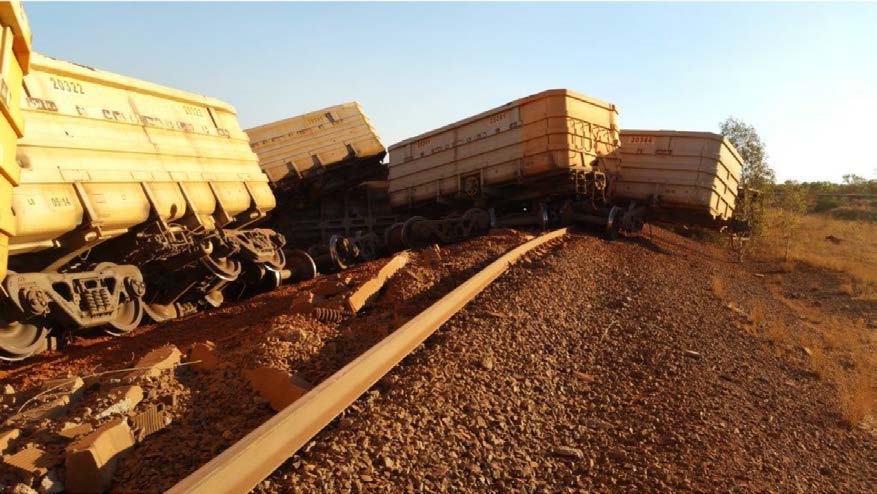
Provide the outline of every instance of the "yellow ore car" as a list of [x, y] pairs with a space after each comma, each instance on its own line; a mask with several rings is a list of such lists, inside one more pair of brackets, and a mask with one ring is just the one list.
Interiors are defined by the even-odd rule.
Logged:
[[18, 145], [17, 160], [21, 170], [11, 194], [12, 216], [1, 223], [9, 236], [9, 275], [5, 278], [0, 323], [0, 358], [21, 358], [44, 346], [48, 329], [104, 326], [111, 334], [133, 330], [145, 313], [159, 321], [207, 306], [217, 306], [230, 295], [237, 297], [253, 287], [279, 284], [283, 270], [283, 237], [270, 230], [245, 228], [275, 207], [275, 198], [238, 122], [233, 107], [221, 101], [33, 53], [21, 100], [27, 131]]
[[622, 165], [616, 178], [612, 182], [613, 194], [618, 197], [639, 201], [653, 206], [656, 213], [665, 213], [674, 218], [700, 219], [705, 222], [730, 220], [734, 211], [742, 169], [742, 159], [730, 141], [717, 133], [665, 130], [645, 130], [623, 129], [621, 133], [621, 147]]
[[22, 79], [29, 69], [31, 45], [31, 33], [27, 19], [19, 2], [1, 2], [0, 7], [0, 27], [3, 31], [0, 35], [0, 109], [3, 115], [0, 119], [0, 145], [2, 149], [0, 160], [0, 280], [4, 279], [6, 273], [9, 237], [13, 236], [15, 220], [11, 213], [12, 189], [20, 182], [20, 170], [16, 160], [16, 142], [24, 133], [24, 121], [19, 104], [22, 91]]
[[606, 185], [605, 174], [618, 168], [618, 112], [615, 105], [566, 89], [555, 89], [541, 92], [408, 139], [390, 146], [389, 183], [390, 202], [393, 207], [412, 206], [460, 197], [476, 200], [487, 193], [491, 195], [520, 198], [539, 198], [566, 188], [580, 187], [588, 194], [601, 194]]
[[253, 150], [259, 156], [260, 164], [271, 181], [277, 189], [303, 191], [302, 199], [312, 199], [347, 190], [365, 180], [381, 177], [387, 171], [381, 164], [386, 152], [381, 140], [357, 101], [336, 105], [263, 125], [246, 130]]

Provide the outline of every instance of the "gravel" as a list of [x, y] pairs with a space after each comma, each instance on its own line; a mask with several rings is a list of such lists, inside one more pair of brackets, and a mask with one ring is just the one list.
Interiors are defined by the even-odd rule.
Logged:
[[[653, 237], [612, 243], [579, 234], [535, 261], [514, 268], [444, 326], [436, 335], [260, 486], [255, 492], [522, 491], [736, 491], [873, 492], [877, 471], [875, 437], [843, 425], [834, 409], [832, 387], [808, 372], [803, 361], [777, 351], [745, 332], [739, 317], [710, 291], [711, 276], [725, 277], [730, 293], [744, 304], [752, 298], [770, 302], [768, 290], [719, 251], [657, 229]], [[776, 302], [769, 307], [776, 317], [795, 317]]]
[[[877, 475], [875, 438], [863, 430], [846, 427], [836, 412], [834, 388], [808, 370], [805, 351], [764, 343], [746, 330], [753, 304], [763, 304], [765, 315], [798, 326], [808, 324], [774, 295], [802, 289], [811, 277], [778, 287], [772, 275], [758, 276], [729, 261], [725, 252], [656, 228], [653, 236], [613, 242], [578, 233], [513, 267], [257, 488], [255, 492], [442, 491], [740, 491], [873, 492]], [[3, 382], [28, 397], [45, 379], [128, 367], [148, 351], [171, 342], [184, 351], [194, 342], [214, 341], [220, 365], [202, 373], [186, 365], [156, 377], [140, 377], [134, 380], [146, 394], [130, 415], [160, 404], [171, 425], [141, 441], [118, 465], [113, 490], [120, 492], [163, 492], [273, 415], [270, 405], [251, 389], [241, 369], [269, 366], [284, 370], [304, 384], [320, 382], [504, 252], [527, 239], [516, 231], [494, 231], [488, 236], [452, 246], [422, 249], [387, 285], [373, 307], [338, 322], [323, 322], [289, 311], [290, 303], [322, 280], [288, 286], [241, 303], [169, 323], [147, 326], [121, 338], [78, 339], [66, 353], [53, 353], [0, 371]], [[67, 422], [99, 425], [95, 415], [107, 406], [106, 391], [127, 382], [112, 374], [86, 381], [87, 394], [59, 418], [24, 425], [11, 453], [33, 443], [60, 455], [66, 443], [47, 433]], [[344, 272], [354, 285], [370, 278], [386, 262], [378, 260]], [[837, 317], [849, 315], [850, 305], [834, 300], [823, 305]], [[728, 293], [720, 299], [711, 288], [713, 278], [723, 279]], [[875, 308], [858, 304], [852, 310], [866, 312]]]
[[[99, 412], [115, 404], [106, 395], [116, 385], [139, 384], [146, 394], [142, 401], [117, 412], [132, 416], [159, 405], [171, 424], [138, 443], [118, 464], [112, 489], [121, 492], [159, 492], [167, 489], [274, 415], [268, 403], [252, 388], [241, 370], [269, 366], [289, 372], [300, 383], [319, 383], [411, 317], [438, 299], [487, 263], [524, 240], [523, 233], [497, 231], [488, 236], [444, 248], [431, 247], [413, 255], [413, 261], [388, 282], [374, 306], [363, 309], [358, 316], [326, 323], [288, 311], [293, 300], [326, 280], [347, 279], [356, 286], [371, 278], [387, 261], [376, 260], [335, 275], [282, 288], [227, 307], [175, 321], [141, 327], [129, 335], [117, 338], [97, 337], [77, 339], [65, 352], [54, 352], [0, 371], [4, 383], [30, 397], [46, 379], [67, 375], [90, 376], [106, 370], [130, 368], [144, 353], [167, 344], [175, 344], [183, 352], [195, 342], [213, 341], [220, 363], [213, 371], [197, 372], [187, 364], [157, 376], [124, 377], [127, 373], [93, 377], [83, 398], [54, 419], [19, 423], [22, 433], [9, 450], [14, 453], [30, 443], [42, 445], [52, 454], [62, 458], [67, 442], [46, 431], [60, 430], [64, 423], [88, 423], [97, 428], [104, 419]], [[0, 469], [0, 489], [16, 477]], [[0, 404], [0, 419], [15, 412], [13, 405]], [[34, 488], [41, 479], [33, 479]]]

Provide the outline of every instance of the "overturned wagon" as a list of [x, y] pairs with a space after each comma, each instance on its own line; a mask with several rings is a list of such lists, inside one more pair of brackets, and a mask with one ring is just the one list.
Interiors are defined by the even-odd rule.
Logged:
[[[390, 146], [389, 189], [391, 207], [420, 212], [425, 217], [415, 217], [389, 235], [410, 244], [413, 239], [448, 241], [457, 235], [486, 226], [485, 221], [502, 226], [555, 224], [574, 217], [587, 222], [605, 223], [609, 177], [617, 171], [620, 162], [618, 116], [615, 105], [565, 89], [556, 89], [532, 95]], [[439, 220], [426, 220], [428, 216], [450, 212], [452, 216]], [[486, 210], [490, 211], [490, 219], [486, 220]]]
[[261, 167], [275, 186], [280, 189], [298, 192], [287, 196], [298, 200], [302, 203], [311, 202], [369, 179], [380, 178], [383, 174], [381, 163], [386, 153], [380, 139], [357, 101], [333, 106], [246, 130], [253, 151], [258, 155]]
[[721, 135], [705, 132], [658, 130], [633, 130], [623, 129], [621, 133], [621, 166], [616, 177], [611, 183], [612, 196], [616, 198], [637, 201], [650, 207], [650, 217], [704, 224], [719, 224], [729, 221], [735, 208], [742, 166], [742, 159], [729, 141]]
[[260, 165], [269, 178], [278, 198], [278, 206], [269, 220], [271, 226], [284, 234], [288, 242], [287, 256], [294, 257], [296, 275], [305, 276], [309, 256], [325, 269], [341, 268], [358, 258], [371, 258], [382, 247], [379, 233], [395, 221], [387, 202], [386, 166], [382, 163], [386, 153], [382, 142], [359, 104], [352, 101], [252, 128], [247, 130], [252, 149], [259, 157]]
[[217, 306], [228, 296], [236, 297], [256, 287], [275, 286], [283, 275], [282, 237], [270, 230], [248, 228], [275, 206], [275, 199], [237, 121], [233, 108], [221, 101], [34, 54], [30, 74], [23, 79], [26, 96], [20, 100], [27, 129], [16, 154], [21, 167], [19, 184], [12, 192], [12, 233], [9, 244], [9, 276], [5, 278], [0, 325], [0, 358], [21, 358], [45, 346], [49, 329], [59, 331], [103, 325], [111, 334], [132, 330], [146, 313], [158, 321], [206, 306]]

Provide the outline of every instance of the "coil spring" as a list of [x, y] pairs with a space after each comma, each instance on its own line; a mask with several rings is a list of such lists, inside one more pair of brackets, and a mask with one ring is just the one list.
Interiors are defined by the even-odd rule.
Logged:
[[112, 308], [109, 291], [103, 287], [92, 289], [85, 291], [82, 295], [80, 307], [85, 311], [91, 315], [94, 316], [105, 314], [111, 312]]
[[343, 318], [343, 314], [338, 310], [334, 309], [324, 308], [319, 307], [314, 309], [313, 315], [318, 321], [326, 323], [337, 323], [341, 322]]

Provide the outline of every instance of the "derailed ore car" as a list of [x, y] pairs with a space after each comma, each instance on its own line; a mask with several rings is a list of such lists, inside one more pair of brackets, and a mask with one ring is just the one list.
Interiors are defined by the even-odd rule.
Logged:
[[383, 161], [386, 155], [384, 146], [359, 104], [352, 101], [246, 130], [253, 150], [258, 154], [261, 167], [268, 176], [278, 199], [278, 207], [270, 219], [271, 225], [284, 234], [288, 242], [287, 256], [295, 274], [307, 278], [307, 272], [316, 273], [316, 264], [323, 270], [342, 269], [355, 260], [370, 259], [377, 255], [384, 243], [378, 235], [399, 219], [389, 208], [387, 197], [387, 168]]
[[[249, 131], [254, 147], [279, 192], [293, 169], [296, 182], [306, 175], [297, 164], [325, 163], [318, 150], [326, 149], [325, 140], [334, 141], [337, 161], [346, 163], [348, 171], [362, 165], [369, 170], [369, 181], [355, 181], [364, 173], [349, 174], [344, 193], [327, 194], [295, 211], [279, 207], [271, 221], [297, 246], [315, 255], [322, 269], [338, 269], [383, 250], [389, 251], [436, 242], [449, 243], [497, 227], [585, 224], [604, 229], [609, 236], [639, 231], [646, 220], [655, 219], [719, 227], [728, 223], [734, 208], [742, 160], [727, 140], [715, 134], [696, 132], [620, 130], [616, 105], [562, 89], [538, 93], [392, 145], [389, 149], [389, 165], [383, 170], [375, 166], [379, 141], [371, 126], [360, 126], [361, 133], [338, 131], [367, 121], [357, 104], [351, 123], [332, 119], [303, 131], [286, 132], [283, 146], [267, 144], [264, 134]], [[368, 135], [369, 153], [363, 153], [351, 142], [354, 135]], [[295, 118], [316, 121], [328, 109]], [[278, 128], [277, 123], [257, 128]], [[329, 174], [330, 165], [320, 171]]]
[[12, 90], [9, 107], [21, 106], [26, 131], [18, 144], [16, 165], [4, 154], [4, 169], [21, 169], [12, 175], [17, 186], [1, 195], [12, 215], [3, 219], [2, 229], [8, 236], [8, 265], [0, 303], [0, 358], [13, 361], [47, 348], [62, 331], [101, 326], [114, 335], [134, 329], [146, 313], [156, 322], [220, 303], [251, 291], [276, 287], [284, 276], [283, 237], [272, 230], [249, 227], [275, 206], [273, 193], [237, 121], [233, 108], [221, 101], [35, 54], [30, 55], [30, 73], [22, 81], [6, 83]]

